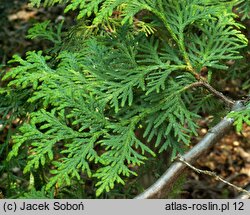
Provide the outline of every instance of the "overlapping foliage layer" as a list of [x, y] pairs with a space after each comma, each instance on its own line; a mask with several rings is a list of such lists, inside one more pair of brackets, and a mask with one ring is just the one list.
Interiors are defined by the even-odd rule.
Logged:
[[[10, 113], [25, 120], [18, 133], [13, 137], [14, 145], [8, 157], [10, 159], [25, 152], [27, 157], [24, 173], [32, 173], [40, 168], [51, 169], [43, 183], [47, 189], [69, 185], [76, 179], [80, 181], [84, 178], [96, 178], [97, 196], [114, 188], [117, 183], [125, 184], [127, 179], [133, 175], [137, 175], [137, 166], [142, 165], [148, 158], [166, 150], [172, 149], [172, 156], [184, 150], [190, 143], [192, 136], [197, 135], [197, 120], [201, 112], [216, 106], [218, 102], [203, 88], [192, 88], [198, 80], [213, 85], [213, 76], [220, 70], [228, 70], [227, 61], [241, 59], [240, 50], [246, 46], [247, 40], [241, 32], [243, 26], [236, 22], [232, 9], [239, 1], [157, 0], [105, 0], [80, 1], [58, 0], [48, 1], [32, 0], [31, 5], [36, 6], [44, 5], [51, 6], [57, 3], [65, 3], [66, 7], [65, 11], [78, 10], [79, 23], [62, 37], [61, 25], [53, 29], [49, 22], [37, 24], [30, 32], [29, 38], [41, 38], [50, 40], [56, 45], [50, 52], [34, 51], [28, 52], [25, 59], [15, 55], [12, 62], [19, 64], [5, 75], [3, 80], [9, 80], [8, 87], [1, 89], [1, 94], [4, 98], [1, 102], [1, 114], [6, 116]], [[249, 112], [245, 111], [239, 120], [249, 122]], [[207, 75], [201, 74], [204, 69], [208, 71]]]

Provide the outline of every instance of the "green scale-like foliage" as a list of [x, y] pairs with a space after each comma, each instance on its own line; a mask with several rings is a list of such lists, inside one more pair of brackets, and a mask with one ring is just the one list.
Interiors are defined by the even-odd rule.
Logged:
[[240, 13], [241, 17], [242, 20], [247, 19], [249, 19], [250, 17], [250, 1], [248, 0], [238, 0], [237, 11]]
[[243, 109], [240, 109], [236, 111], [233, 111], [228, 114], [228, 117], [230, 117], [234, 118], [235, 122], [234, 120], [234, 124], [236, 127], [236, 131], [238, 132], [242, 131], [243, 125], [243, 123], [246, 123], [249, 127], [250, 125], [250, 104], [249, 102], [245, 105], [247, 106]]
[[[40, 51], [28, 52], [25, 60], [15, 55], [12, 61], [20, 64], [5, 75], [5, 79], [11, 79], [7, 89], [17, 89], [21, 92], [29, 92], [28, 104], [37, 106], [28, 115], [28, 120], [20, 129], [20, 133], [13, 138], [15, 143], [9, 155], [8, 160], [18, 155], [20, 151], [26, 147], [28, 159], [24, 172], [28, 173], [44, 165], [51, 170], [46, 188], [48, 189], [55, 185], [60, 186], [69, 185], [74, 177], [80, 181], [84, 173], [89, 177], [96, 177], [97, 195], [114, 188], [116, 183], [125, 183], [126, 177], [137, 175], [135, 167], [143, 164], [148, 157], [168, 149], [172, 149], [172, 156], [184, 150], [185, 146], [190, 144], [191, 137], [196, 134], [196, 121], [199, 117], [198, 111], [203, 108], [201, 101], [206, 91], [191, 90], [192, 84], [197, 81], [195, 76], [204, 66], [208, 67], [211, 73], [217, 69], [226, 69], [225, 61], [240, 58], [239, 50], [246, 45], [247, 41], [240, 31], [241, 25], [234, 21], [235, 15], [229, 11], [234, 5], [223, 1], [173, 0], [145, 0], [133, 1], [107, 0], [83, 1], [45, 1], [44, 5], [52, 5], [56, 3], [66, 3], [66, 10], [79, 9], [79, 18], [85, 18], [94, 14], [94, 25], [100, 25], [104, 19], [108, 19], [112, 15], [113, 11], [118, 9], [122, 12], [120, 29], [113, 33], [108, 32], [103, 36], [97, 36], [84, 40], [74, 51], [62, 49], [56, 56], [46, 56]], [[150, 37], [133, 30], [133, 17], [142, 11], [148, 11], [150, 15], [149, 23], [155, 23], [156, 29], [162, 28]], [[30, 37], [41, 36], [52, 41], [59, 47], [61, 26], [55, 34], [48, 27], [49, 23], [45, 23], [30, 31]], [[142, 140], [137, 134], [139, 127], [143, 132], [143, 136], [147, 141]], [[41, 1], [33, 0], [31, 4], [39, 6]], [[193, 106], [194, 102], [199, 103], [199, 108]], [[148, 145], [150, 141], [154, 141], [153, 146]], [[48, 38], [44, 31], [48, 30]]]

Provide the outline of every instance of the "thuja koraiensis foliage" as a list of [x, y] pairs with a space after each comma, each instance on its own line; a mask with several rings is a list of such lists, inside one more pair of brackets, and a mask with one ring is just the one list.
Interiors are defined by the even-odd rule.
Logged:
[[[203, 112], [212, 113], [213, 107], [220, 109], [224, 108], [220, 101], [220, 96], [214, 97], [213, 77], [222, 70], [227, 72], [229, 78], [232, 73], [226, 62], [242, 58], [240, 51], [247, 45], [247, 39], [241, 32], [244, 26], [236, 22], [233, 8], [240, 1], [186, 0], [140, 0], [136, 1], [122, 0], [55, 0], [49, 1], [31, 0], [31, 6], [51, 6], [57, 3], [64, 3], [66, 12], [72, 10], [78, 11], [78, 23], [66, 32], [62, 33], [62, 24], [52, 28], [49, 22], [38, 24], [29, 31], [29, 37], [50, 40], [56, 45], [50, 52], [28, 51], [25, 59], [15, 55], [10, 62], [18, 65], [7, 72], [3, 79], [9, 84], [1, 90], [1, 94], [6, 101], [1, 103], [1, 114], [13, 114], [22, 119], [21, 126], [12, 138], [14, 144], [7, 159], [12, 160], [26, 153], [24, 173], [32, 175], [42, 170], [39, 179], [31, 178], [39, 181], [44, 192], [55, 187], [58, 193], [64, 187], [79, 183], [89, 179], [95, 182], [94, 187], [97, 196], [115, 189], [119, 183], [125, 185], [130, 178], [138, 175], [138, 167], [143, 168], [144, 163], [150, 158], [158, 159], [159, 153], [171, 150], [173, 158], [177, 153], [182, 153], [191, 142], [191, 138], [197, 134], [197, 120]], [[249, 122], [249, 111], [245, 111], [237, 122]], [[232, 105], [233, 101], [224, 99], [227, 106]], [[18, 109], [9, 108], [17, 105]], [[207, 74], [202, 74], [205, 69]], [[19, 108], [22, 114], [18, 114]]]

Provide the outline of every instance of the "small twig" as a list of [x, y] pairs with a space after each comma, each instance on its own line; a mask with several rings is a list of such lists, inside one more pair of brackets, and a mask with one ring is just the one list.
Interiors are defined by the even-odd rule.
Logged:
[[250, 192], [229, 182], [225, 180], [219, 176], [214, 172], [206, 170], [202, 170], [195, 167], [186, 161], [185, 160], [182, 156], [178, 156], [177, 159], [185, 164], [196, 172], [200, 174], [202, 173], [203, 174], [211, 176], [215, 178], [215, 179], [220, 181], [236, 189], [237, 191], [246, 193], [250, 198]]
[[205, 82], [202, 82], [202, 85], [208, 90], [216, 96], [221, 99], [225, 102], [230, 106], [233, 106], [235, 102], [235, 101], [230, 98], [227, 97], [220, 92], [218, 91], [209, 84]]
[[210, 92], [214, 95], [222, 100], [231, 107], [234, 105], [235, 101], [230, 98], [227, 97], [220, 92], [218, 91], [214, 88], [208, 83], [204, 81], [199, 81], [194, 83], [193, 83], [187, 86], [186, 85], [186, 89], [192, 88], [195, 87], [202, 87], [202, 86], [204, 87]]
[[[231, 175], [224, 179], [229, 182], [230, 182], [234, 180], [238, 177], [242, 175], [246, 175], [243, 173], [236, 173], [232, 175]], [[222, 182], [220, 182], [219, 184], [218, 182], [217, 188], [222, 189], [226, 184]]]

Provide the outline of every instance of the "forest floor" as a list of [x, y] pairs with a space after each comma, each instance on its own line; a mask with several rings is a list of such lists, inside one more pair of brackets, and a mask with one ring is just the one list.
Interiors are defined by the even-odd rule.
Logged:
[[[61, 7], [57, 7], [50, 9], [30, 9], [27, 5], [27, 0], [15, 1], [12, 6], [7, 6], [9, 1], [5, 0], [6, 8], [4, 5], [0, 5], [0, 65], [6, 65], [8, 60], [10, 60], [12, 55], [18, 53], [23, 57], [28, 50], [41, 49], [45, 49], [47, 45], [38, 41], [32, 42], [25, 37], [29, 28], [37, 21], [42, 21], [47, 19], [58, 20], [62, 19], [63, 10]], [[243, 188], [250, 184], [250, 127], [245, 127], [242, 133], [238, 134], [232, 128], [231, 132], [224, 137], [205, 155], [200, 158], [195, 165], [195, 167], [204, 170], [209, 170], [214, 172], [231, 183]], [[187, 180], [181, 193], [182, 198], [235, 198], [240, 194], [234, 190], [234, 189], [210, 176], [202, 174], [198, 174], [192, 170], [187, 173]], [[201, 128], [199, 131], [200, 136], [204, 136], [207, 132], [208, 128], [206, 121], [200, 121]], [[68, 23], [72, 22], [70, 15], [69, 17], [63, 17]]]
[[[250, 186], [250, 128], [246, 126], [245, 127], [242, 133], [238, 134], [233, 129], [225, 136], [211, 148], [212, 149], [196, 161], [198, 162], [194, 166], [199, 169], [204, 170], [212, 171], [217, 175], [229, 182], [237, 186], [242, 188]], [[188, 172], [188, 179], [184, 186], [184, 190], [182, 196], [186, 198], [210, 198], [214, 199], [221, 198], [237, 198], [240, 194], [235, 189], [211, 176], [203, 174], [199, 174], [192, 170]], [[208, 130], [205, 128], [201, 128], [199, 132], [201, 136], [206, 134]]]

